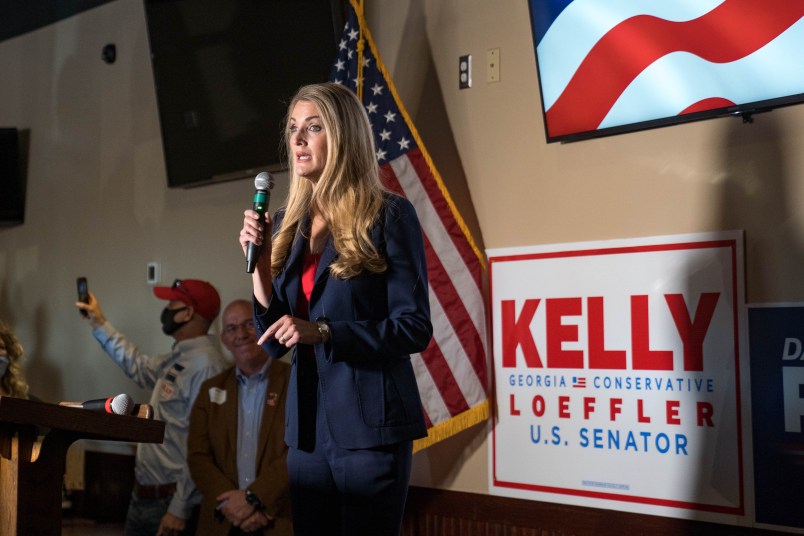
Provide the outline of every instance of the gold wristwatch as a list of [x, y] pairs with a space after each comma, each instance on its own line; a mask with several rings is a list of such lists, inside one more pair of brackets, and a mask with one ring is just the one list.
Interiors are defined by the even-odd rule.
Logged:
[[327, 322], [323, 319], [319, 319], [317, 322], [317, 327], [320, 334], [322, 338], [322, 343], [327, 343], [330, 338], [330, 328]]

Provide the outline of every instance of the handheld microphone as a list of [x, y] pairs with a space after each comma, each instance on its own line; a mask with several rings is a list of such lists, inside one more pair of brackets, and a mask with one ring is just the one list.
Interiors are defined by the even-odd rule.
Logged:
[[127, 394], [120, 394], [113, 397], [99, 399], [89, 400], [82, 403], [65, 403], [61, 404], [71, 407], [76, 407], [89, 410], [105, 412], [106, 413], [122, 415], [130, 415], [134, 413], [136, 409], [136, 405], [131, 397]]
[[[265, 219], [264, 215], [270, 201], [270, 191], [273, 187], [274, 183], [272, 176], [267, 172], [260, 172], [256, 177], [254, 182], [256, 191], [253, 200], [253, 210], [259, 214], [260, 217], [259, 224], [264, 227]], [[247, 262], [247, 273], [253, 273], [262, 248], [249, 241], [247, 248], [247, 252], [246, 256]]]

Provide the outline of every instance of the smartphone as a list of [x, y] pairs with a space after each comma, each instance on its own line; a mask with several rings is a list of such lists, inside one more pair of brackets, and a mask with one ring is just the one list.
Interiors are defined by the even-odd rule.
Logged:
[[[77, 283], [78, 301], [85, 303], [89, 303], [89, 294], [87, 280], [85, 277], [77, 277]], [[79, 310], [81, 314], [86, 317], [87, 316], [87, 312], [83, 310]]]

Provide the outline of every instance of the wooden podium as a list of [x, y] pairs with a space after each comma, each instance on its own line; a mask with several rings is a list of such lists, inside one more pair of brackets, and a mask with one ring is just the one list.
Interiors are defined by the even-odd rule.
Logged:
[[164, 435], [165, 422], [132, 416], [116, 415], [15, 398], [0, 396], [0, 536], [14, 536], [61, 535], [61, 505], [66, 451], [73, 442], [79, 439], [90, 439], [135, 442], [162, 443]]

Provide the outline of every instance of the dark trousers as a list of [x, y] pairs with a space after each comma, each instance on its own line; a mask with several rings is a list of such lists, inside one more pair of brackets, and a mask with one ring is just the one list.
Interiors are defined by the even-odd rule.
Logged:
[[293, 513], [294, 535], [301, 536], [340, 535], [345, 536], [395, 536], [400, 533], [408, 487], [412, 460], [412, 441], [369, 449], [350, 450], [339, 448], [331, 438], [323, 409], [319, 403], [316, 421], [315, 446], [311, 452], [290, 448], [287, 460]]
[[[167, 511], [173, 496], [161, 498], [142, 498], [133, 493], [128, 508], [124, 531], [126, 536], [152, 536], [156, 534], [162, 518]], [[182, 535], [195, 535], [200, 506], [195, 506], [192, 511], [191, 516], [187, 521], [186, 528]]]

